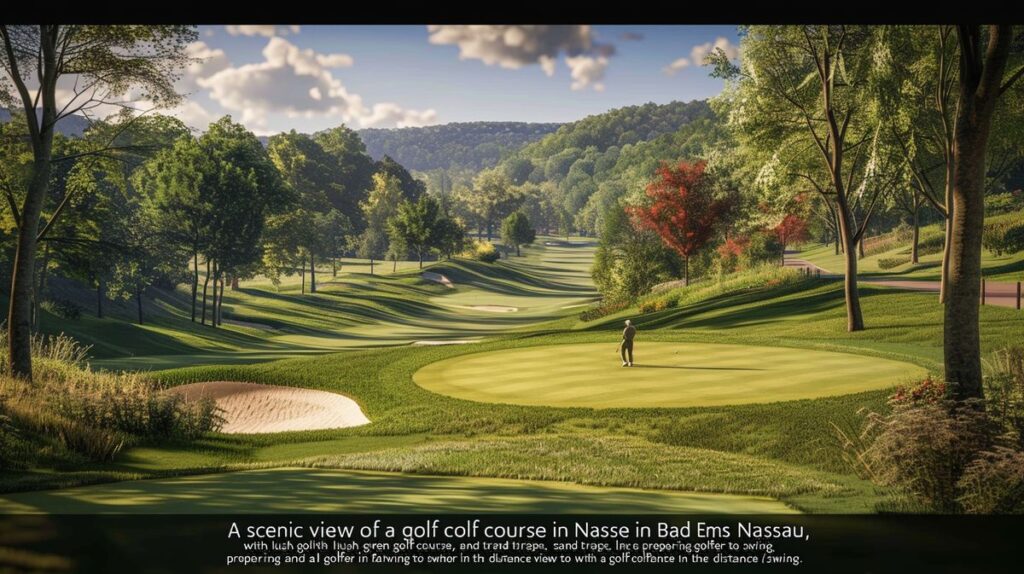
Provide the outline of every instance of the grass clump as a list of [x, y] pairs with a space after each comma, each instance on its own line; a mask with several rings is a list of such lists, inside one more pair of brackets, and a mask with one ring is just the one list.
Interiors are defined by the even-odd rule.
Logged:
[[[18, 461], [31, 453], [30, 443], [36, 443], [42, 455], [71, 460], [79, 458], [95, 461], [113, 460], [125, 446], [144, 441], [171, 440], [191, 440], [218, 428], [221, 422], [214, 402], [209, 399], [186, 401], [179, 395], [166, 393], [156, 381], [138, 373], [91, 372], [85, 361], [88, 350], [69, 337], [62, 336], [38, 337], [33, 341], [34, 375], [31, 383], [4, 375], [0, 380], [0, 408], [9, 428], [4, 433], [28, 444], [3, 450], [22, 453], [4, 464], [11, 467], [27, 466], [31, 461]], [[4, 358], [0, 363], [3, 372], [9, 372], [8, 365]], [[5, 342], [0, 335], [0, 347]]]

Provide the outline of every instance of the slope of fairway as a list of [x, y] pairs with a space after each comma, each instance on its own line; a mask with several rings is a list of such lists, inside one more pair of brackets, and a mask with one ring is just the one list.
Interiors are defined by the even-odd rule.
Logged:
[[539, 346], [462, 355], [430, 364], [416, 372], [413, 380], [428, 391], [474, 401], [539, 406], [606, 408], [635, 407], [686, 407], [762, 403], [840, 395], [887, 388], [926, 376], [927, 370], [909, 363], [851, 354], [791, 348], [717, 344], [653, 342], [637, 344], [634, 367], [622, 368], [613, 343], [601, 343]]
[[72, 513], [233, 513], [320, 512], [387, 513], [429, 512], [518, 513], [746, 513], [790, 513], [795, 512], [781, 502], [765, 497], [583, 486], [569, 483], [464, 477], [443, 477], [374, 472], [281, 468], [165, 479], [123, 482], [53, 491], [21, 493], [0, 498], [0, 514], [49, 512]]

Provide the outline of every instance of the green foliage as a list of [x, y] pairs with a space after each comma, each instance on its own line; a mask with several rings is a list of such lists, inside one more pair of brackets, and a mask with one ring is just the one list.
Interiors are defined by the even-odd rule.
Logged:
[[880, 258], [878, 261], [878, 267], [883, 270], [891, 269], [910, 263], [910, 257], [896, 257]]
[[536, 232], [530, 223], [529, 218], [523, 213], [518, 211], [511, 214], [502, 221], [501, 235], [502, 242], [507, 246], [515, 248], [517, 255], [520, 255], [520, 246], [533, 243], [536, 238]]
[[365, 129], [358, 132], [372, 157], [390, 156], [409, 169], [420, 171], [467, 168], [476, 171], [494, 166], [511, 151], [525, 144], [536, 140], [556, 130], [561, 124], [510, 122], [465, 122], [423, 127], [390, 129]]
[[511, 181], [503, 171], [498, 169], [483, 170], [475, 179], [472, 188], [464, 188], [457, 190], [456, 195], [466, 211], [472, 223], [476, 225], [478, 229], [487, 229], [489, 239], [496, 223], [517, 209], [522, 201], [522, 197], [513, 187]]
[[500, 254], [493, 244], [487, 241], [482, 241], [474, 239], [462, 255], [467, 258], [486, 263], [494, 263], [500, 258]]
[[665, 246], [654, 232], [637, 229], [622, 207], [615, 206], [606, 213], [592, 272], [594, 283], [606, 298], [615, 301], [621, 300], [630, 301], [647, 292], [656, 284], [679, 277], [681, 270], [679, 257]]
[[982, 240], [983, 247], [998, 256], [1024, 251], [1024, 223], [1010, 219], [1000, 219], [986, 223], [983, 229]]
[[421, 265], [424, 257], [431, 249], [440, 248], [443, 240], [448, 232], [447, 225], [442, 223], [445, 219], [440, 210], [440, 206], [437, 200], [423, 193], [416, 202], [406, 200], [399, 204], [397, 212], [388, 222], [388, 231], [392, 244], [402, 244], [415, 253]]
[[770, 232], [761, 232], [752, 234], [749, 238], [749, 241], [739, 256], [741, 268], [751, 268], [766, 264], [777, 264], [782, 260], [783, 254], [783, 246], [775, 234]]

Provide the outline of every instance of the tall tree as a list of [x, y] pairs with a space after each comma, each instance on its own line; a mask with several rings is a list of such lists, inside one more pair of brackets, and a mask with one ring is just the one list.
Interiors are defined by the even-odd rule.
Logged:
[[444, 218], [440, 210], [440, 206], [436, 199], [424, 194], [415, 202], [406, 200], [401, 203], [394, 217], [388, 221], [390, 235], [416, 254], [421, 269], [424, 257], [430, 250], [440, 246], [444, 230], [441, 224]]
[[359, 212], [359, 202], [364, 200], [372, 185], [372, 175], [378, 171], [378, 167], [367, 153], [366, 148], [358, 133], [343, 125], [313, 134], [313, 139], [334, 161], [336, 170], [335, 179], [339, 185], [326, 190], [330, 204], [349, 219], [356, 232], [362, 231], [364, 225]]
[[478, 232], [485, 228], [488, 241], [492, 240], [495, 224], [518, 208], [522, 200], [503, 171], [498, 169], [489, 169], [481, 172], [474, 181], [473, 188], [461, 188], [459, 199], [476, 220]]
[[647, 186], [645, 204], [629, 209], [639, 227], [654, 231], [667, 246], [682, 257], [684, 285], [690, 285], [689, 259], [707, 244], [717, 230], [718, 225], [729, 209], [730, 200], [715, 197], [715, 189], [710, 177], [705, 171], [705, 163], [700, 161], [695, 163], [681, 162], [675, 168], [665, 165], [659, 168], [656, 179]]
[[369, 260], [371, 275], [374, 271], [374, 260], [384, 258], [388, 249], [388, 221], [396, 214], [398, 206], [401, 202], [402, 194], [398, 178], [385, 172], [379, 172], [373, 176], [373, 187], [367, 199], [360, 204], [365, 224], [365, 228], [359, 239], [358, 255]]
[[505, 218], [502, 223], [501, 234], [502, 242], [507, 246], [514, 247], [517, 256], [521, 256], [520, 247], [526, 245], [533, 243], [536, 237], [536, 233], [528, 218], [524, 213], [517, 211]]
[[[190, 61], [184, 48], [197, 37], [194, 26], [24, 25], [0, 25], [3, 54], [0, 60], [4, 75], [0, 88], [0, 104], [9, 106], [18, 101], [26, 125], [33, 156], [32, 175], [15, 217], [18, 227], [8, 318], [8, 336], [11, 371], [14, 376], [27, 379], [32, 378], [31, 339], [31, 306], [37, 244], [60, 214], [59, 208], [40, 230], [41, 215], [53, 164], [53, 140], [57, 121], [76, 113], [89, 113], [104, 104], [124, 107], [126, 96], [136, 91], [155, 105], [173, 104], [181, 99], [173, 87], [179, 73]], [[58, 99], [58, 85], [71, 87], [69, 96]]]
[[1008, 25], [991, 25], [982, 30], [980, 26], [962, 25], [956, 29], [960, 52], [959, 101], [954, 128], [952, 205], [949, 277], [944, 323], [944, 359], [946, 380], [952, 382], [954, 396], [961, 399], [983, 396], [979, 318], [982, 238], [984, 219], [984, 194], [987, 152], [993, 114], [1000, 98], [1024, 73], [1024, 66], [1019, 65], [1010, 74], [1006, 73], [1013, 43], [1013, 27]]
[[833, 204], [844, 249], [845, 292], [848, 331], [863, 331], [864, 323], [857, 286], [857, 248], [866, 230], [869, 217], [880, 194], [876, 190], [871, 194], [860, 222], [856, 219], [857, 183], [854, 178], [863, 171], [866, 143], [873, 134], [872, 127], [864, 121], [864, 101], [872, 60], [873, 35], [867, 26], [826, 25], [822, 26], [752, 26], [746, 29], [741, 48], [743, 55], [741, 67], [734, 66], [720, 48], [711, 58], [715, 66], [714, 74], [734, 81], [736, 108], [734, 118], [741, 138], [754, 145], [769, 150], [814, 150], [821, 163], [809, 170], [802, 166], [786, 173], [810, 183], [821, 196]]

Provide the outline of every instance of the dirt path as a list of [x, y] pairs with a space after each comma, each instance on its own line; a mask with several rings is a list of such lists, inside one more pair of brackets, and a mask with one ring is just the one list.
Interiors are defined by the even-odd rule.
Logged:
[[[985, 304], [1011, 308], [1018, 308], [1017, 283], [1007, 283], [987, 281], [985, 291]], [[940, 286], [939, 281], [861, 278], [859, 284], [873, 285], [904, 290], [939, 294]], [[809, 269], [813, 273], [820, 272], [822, 277], [838, 278], [843, 275], [834, 273], [806, 260], [787, 256], [785, 260], [785, 267]]]

